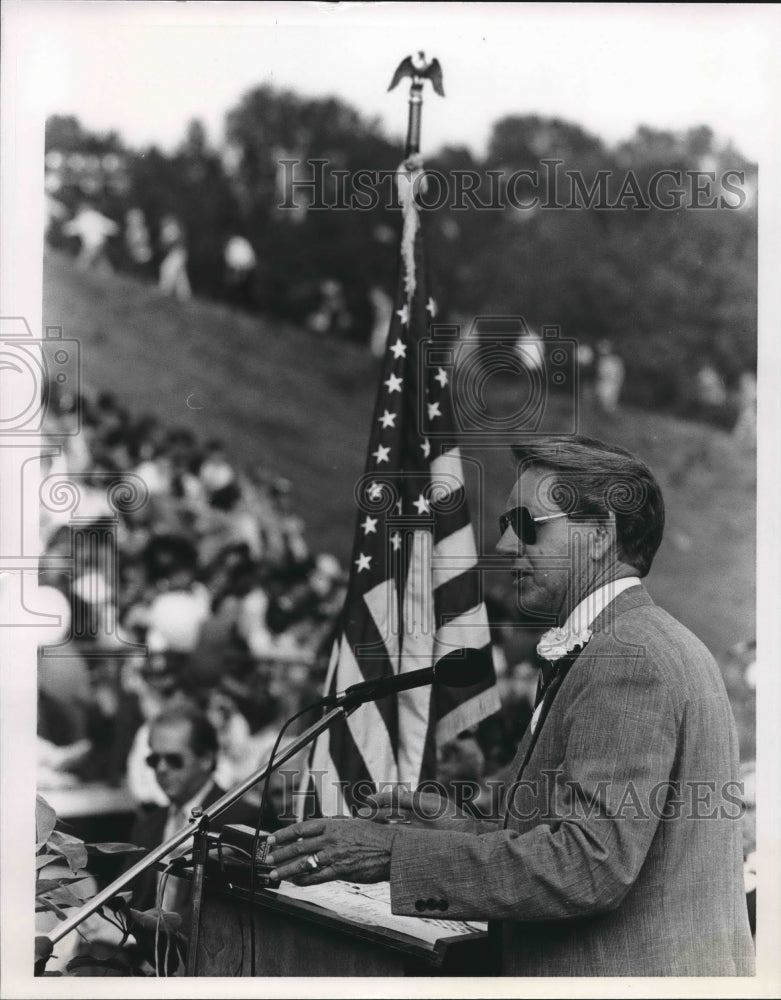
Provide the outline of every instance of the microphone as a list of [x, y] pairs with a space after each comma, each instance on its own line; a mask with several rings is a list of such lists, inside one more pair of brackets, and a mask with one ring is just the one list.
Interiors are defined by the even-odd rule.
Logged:
[[403, 691], [436, 683], [458, 688], [470, 686], [487, 681], [493, 676], [493, 666], [491, 656], [486, 650], [463, 648], [452, 651], [444, 656], [432, 667], [392, 675], [355, 684], [349, 687], [341, 694], [324, 700], [329, 704], [352, 709], [369, 701], [373, 701]]

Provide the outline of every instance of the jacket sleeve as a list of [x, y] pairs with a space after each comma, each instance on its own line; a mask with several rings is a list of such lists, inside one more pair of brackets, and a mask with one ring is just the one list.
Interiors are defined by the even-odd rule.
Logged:
[[526, 826], [525, 833], [510, 829], [482, 834], [401, 829], [393, 844], [390, 881], [393, 913], [426, 916], [446, 909], [449, 918], [543, 920], [581, 916], [616, 909], [637, 878], [656, 831], [676, 753], [679, 726], [669, 685], [647, 648], [632, 656], [593, 657], [572, 670], [559, 695], [564, 752], [560, 766], [508, 794], [509, 823]]

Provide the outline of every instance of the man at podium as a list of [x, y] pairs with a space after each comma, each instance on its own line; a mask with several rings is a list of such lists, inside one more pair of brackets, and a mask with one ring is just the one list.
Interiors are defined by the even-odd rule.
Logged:
[[[624, 449], [583, 437], [542, 437], [513, 449], [520, 473], [501, 514], [498, 552], [507, 557], [523, 609], [556, 622], [538, 649], [550, 665], [541, 677], [534, 717], [519, 746], [501, 810], [485, 821], [441, 809], [427, 797], [402, 789], [373, 796], [373, 818], [308, 820], [273, 834], [269, 860], [280, 877], [307, 885], [339, 879], [370, 883], [389, 880], [394, 914], [488, 921], [500, 945], [501, 975], [685, 976], [751, 975], [755, 966], [742, 881], [741, 804], [736, 731], [722, 678], [711, 655], [693, 634], [654, 603], [642, 583], [662, 539], [665, 511], [659, 485], [648, 467]], [[407, 825], [382, 823], [391, 809], [404, 816]]]

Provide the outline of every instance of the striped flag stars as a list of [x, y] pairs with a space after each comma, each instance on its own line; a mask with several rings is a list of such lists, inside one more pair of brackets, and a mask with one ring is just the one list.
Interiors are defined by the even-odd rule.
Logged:
[[426, 308], [432, 318], [436, 317], [437, 309], [436, 303], [433, 297], [429, 297]]
[[416, 507], [418, 514], [430, 513], [430, 504], [421, 493], [416, 501], [414, 501], [412, 505]]
[[401, 377], [391, 374], [388, 379], [383, 382], [388, 388], [389, 393], [397, 392], [401, 393], [401, 388], [404, 380]]
[[405, 303], [402, 308], [396, 311], [396, 315], [398, 315], [403, 326], [407, 326], [409, 323], [409, 319], [410, 317], [408, 305]]
[[423, 452], [424, 458], [429, 458], [431, 449], [430, 443], [428, 439], [424, 439], [420, 446]]
[[394, 551], [398, 551], [401, 546], [401, 537], [400, 533], [396, 530], [390, 537], [391, 544]]
[[399, 337], [394, 344], [390, 346], [390, 350], [393, 354], [395, 359], [406, 357], [406, 353], [407, 347]]
[[369, 570], [372, 559], [373, 556], [360, 553], [358, 558], [355, 562], [358, 574], [364, 570]]
[[385, 462], [389, 462], [390, 448], [379, 444], [377, 450], [371, 454], [376, 460], [378, 464]]
[[390, 412], [386, 409], [380, 418], [378, 418], [378, 422], [382, 423], [383, 429], [390, 427], [395, 427], [396, 414]]
[[439, 402], [436, 402], [427, 404], [428, 415], [428, 419], [432, 420], [442, 415]]
[[434, 375], [434, 380], [439, 382], [440, 386], [444, 389], [444, 388], [448, 383], [448, 378], [447, 374], [443, 368], [439, 366], [436, 377]]
[[364, 521], [361, 526], [365, 534], [372, 533], [376, 533], [378, 518], [372, 518], [367, 515]]

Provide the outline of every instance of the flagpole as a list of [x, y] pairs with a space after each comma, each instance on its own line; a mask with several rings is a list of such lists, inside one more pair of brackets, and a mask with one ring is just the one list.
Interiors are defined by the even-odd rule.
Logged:
[[414, 56], [408, 56], [398, 65], [388, 90], [392, 90], [405, 77], [410, 77], [412, 81], [410, 88], [407, 137], [405, 147], [405, 159], [419, 153], [423, 97], [422, 94], [425, 81], [430, 80], [434, 89], [440, 96], [444, 96], [441, 68], [437, 58], [427, 61], [424, 54], [421, 50]]
[[415, 80], [410, 87], [409, 100], [408, 127], [405, 149], [405, 157], [407, 158], [420, 152], [420, 140], [423, 96], [422, 96], [423, 82]]

